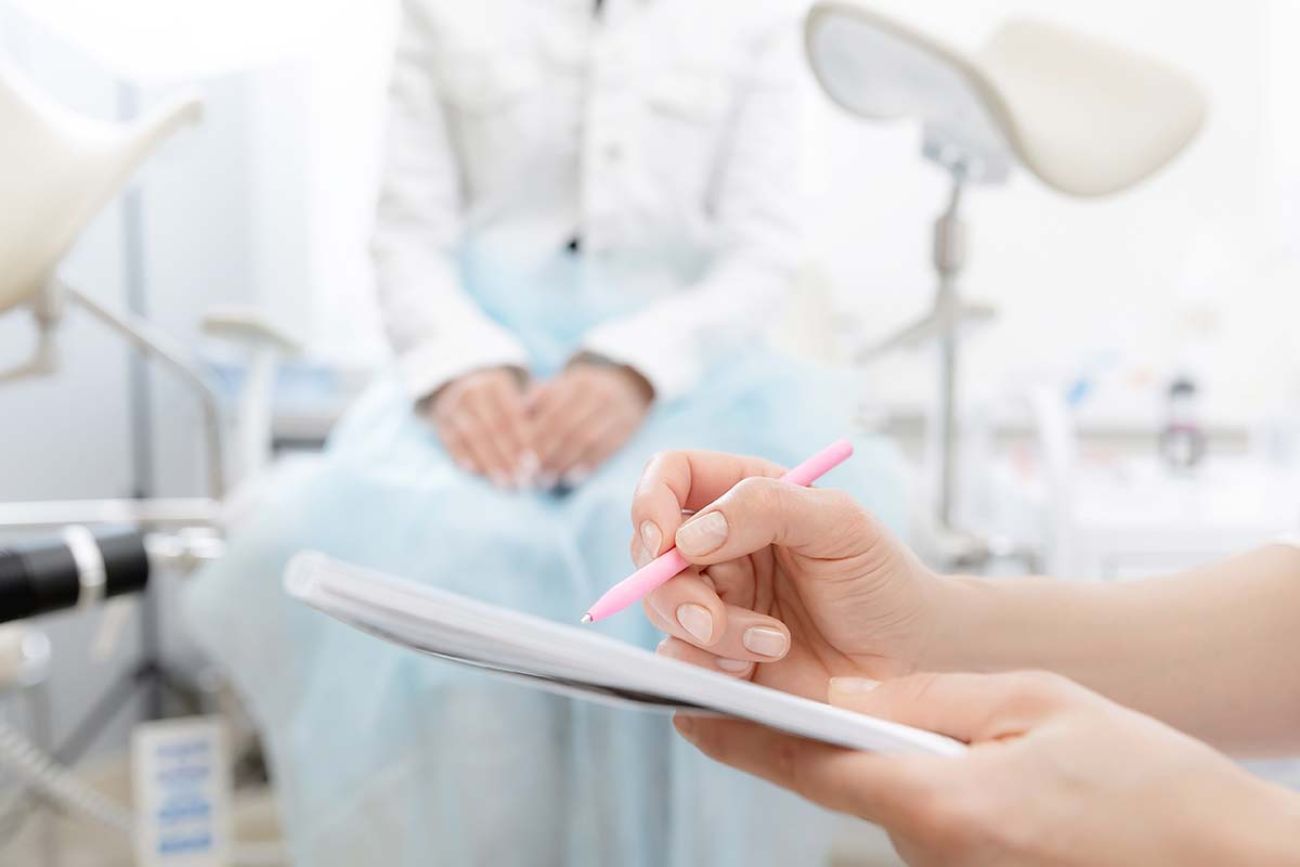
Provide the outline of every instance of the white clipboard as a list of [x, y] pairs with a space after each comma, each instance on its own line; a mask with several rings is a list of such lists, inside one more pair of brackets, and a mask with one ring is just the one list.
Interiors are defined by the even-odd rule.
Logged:
[[958, 756], [968, 747], [946, 736], [833, 707], [663, 657], [578, 626], [563, 625], [338, 561], [316, 552], [302, 552], [291, 560], [285, 574], [285, 590], [292, 596], [345, 623], [395, 644], [563, 695], [587, 700], [655, 710], [721, 714], [757, 722], [786, 732], [853, 749], [892, 754], [913, 753]]

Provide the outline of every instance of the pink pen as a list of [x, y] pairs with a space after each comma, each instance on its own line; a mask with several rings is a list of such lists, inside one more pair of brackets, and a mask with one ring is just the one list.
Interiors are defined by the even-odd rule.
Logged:
[[[592, 623], [606, 618], [641, 600], [653, 590], [684, 571], [690, 564], [673, 547], [614, 586], [595, 602], [581, 620], [582, 623]], [[802, 486], [808, 486], [852, 455], [854, 446], [847, 440], [841, 438], [781, 476], [781, 481]]]

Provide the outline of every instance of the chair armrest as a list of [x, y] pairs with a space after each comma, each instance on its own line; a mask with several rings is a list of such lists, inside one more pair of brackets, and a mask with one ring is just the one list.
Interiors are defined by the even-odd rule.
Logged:
[[293, 334], [272, 322], [265, 314], [250, 308], [229, 307], [209, 309], [201, 321], [201, 330], [207, 336], [250, 349], [272, 349], [286, 356], [300, 355], [303, 351], [303, 343]]

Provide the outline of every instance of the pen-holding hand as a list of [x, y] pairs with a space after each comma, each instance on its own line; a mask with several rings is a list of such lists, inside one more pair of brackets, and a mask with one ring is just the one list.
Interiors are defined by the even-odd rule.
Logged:
[[[830, 676], [842, 675], [893, 676], [910, 671], [924, 660], [942, 582], [846, 493], [778, 482], [783, 469], [765, 460], [692, 450], [660, 454], [647, 466], [632, 502], [633, 558], [640, 566], [672, 545], [695, 567], [654, 590], [644, 601], [651, 622], [674, 638], [661, 645], [661, 652], [800, 695], [823, 698]], [[684, 523], [683, 512], [697, 511]]]
[[489, 477], [498, 487], [511, 489], [528, 483], [537, 469], [538, 460], [533, 445], [533, 436], [524, 405], [524, 374], [515, 368], [497, 367], [470, 372], [445, 385], [428, 400], [427, 413], [448, 452], [463, 470]]
[[1153, 719], [1121, 707], [1057, 675], [1027, 672], [994, 675], [920, 674], [883, 682], [842, 679], [832, 681], [827, 698], [834, 705], [949, 735], [973, 745], [963, 757], [888, 756], [851, 751], [799, 738], [739, 720], [678, 717], [675, 723], [683, 736], [711, 757], [772, 781], [824, 806], [882, 824], [909, 865], [962, 865], [1261, 864], [1295, 863], [1294, 836], [1300, 825], [1300, 798], [1254, 778], [1213, 749]]

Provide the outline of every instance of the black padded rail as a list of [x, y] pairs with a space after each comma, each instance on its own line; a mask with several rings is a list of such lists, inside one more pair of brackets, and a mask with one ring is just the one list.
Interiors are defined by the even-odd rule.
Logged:
[[[74, 607], [80, 597], [81, 583], [77, 562], [62, 536], [51, 537], [0, 547], [0, 624]], [[94, 536], [105, 565], [105, 596], [109, 597], [137, 591], [147, 586], [150, 569], [143, 535], [135, 531], [96, 531]]]

